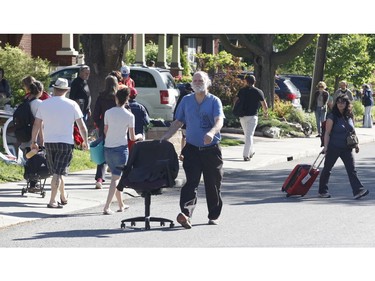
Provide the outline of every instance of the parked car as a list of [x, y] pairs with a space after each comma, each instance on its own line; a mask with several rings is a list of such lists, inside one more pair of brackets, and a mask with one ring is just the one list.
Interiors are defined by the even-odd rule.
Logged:
[[49, 90], [50, 94], [53, 90], [53, 85], [57, 80], [59, 78], [64, 78], [68, 80], [69, 85], [70, 87], [72, 82], [77, 76], [78, 78], [78, 73], [81, 66], [82, 65], [70, 65], [72, 66], [61, 67], [54, 71], [49, 75], [51, 80], [50, 81]]
[[[281, 100], [290, 101], [294, 107], [298, 109], [302, 109], [301, 103], [300, 102], [301, 94], [297, 87], [296, 87], [288, 77], [276, 76], [275, 77], [275, 93]], [[253, 72], [244, 72], [239, 75], [239, 78], [244, 79], [246, 75], [253, 75]]]
[[[173, 121], [173, 112], [179, 95], [179, 91], [169, 70], [158, 68], [138, 66], [130, 66], [130, 77], [134, 80], [138, 94], [136, 100], [145, 107], [149, 114], [150, 118], [156, 119], [159, 118], [169, 121]], [[70, 84], [77, 77], [81, 65], [72, 65], [56, 70], [50, 74], [51, 81], [50, 88], [50, 92], [52, 92], [52, 86], [58, 78], [66, 78]]]
[[137, 66], [130, 66], [130, 76], [134, 81], [138, 92], [137, 101], [143, 105], [147, 110], [151, 118], [161, 118], [169, 121], [173, 120], [173, 113], [179, 95], [179, 91], [173, 78], [169, 71], [170, 70], [158, 68]]
[[283, 74], [279, 76], [287, 77], [291, 80], [294, 85], [298, 88], [301, 93], [301, 104], [304, 109], [307, 109], [309, 104], [310, 96], [312, 81], [312, 77], [303, 75], [287, 74]]

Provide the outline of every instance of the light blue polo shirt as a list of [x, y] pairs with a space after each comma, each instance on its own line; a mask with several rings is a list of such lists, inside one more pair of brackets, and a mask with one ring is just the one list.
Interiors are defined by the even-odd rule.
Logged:
[[200, 105], [195, 98], [195, 94], [190, 94], [185, 96], [181, 101], [178, 107], [175, 115], [176, 119], [186, 124], [186, 142], [198, 147], [209, 146], [219, 143], [221, 139], [221, 134], [217, 133], [214, 137], [212, 143], [208, 145], [204, 145], [204, 135], [211, 130], [215, 123], [215, 117], [221, 117], [225, 118], [222, 103], [220, 99], [212, 94], [208, 93]]

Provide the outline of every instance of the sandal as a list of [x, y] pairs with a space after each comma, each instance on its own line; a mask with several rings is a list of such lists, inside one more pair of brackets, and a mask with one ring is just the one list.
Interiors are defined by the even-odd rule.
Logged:
[[117, 210], [117, 212], [123, 212], [131, 206], [128, 205], [124, 205], [123, 207]]
[[103, 211], [103, 215], [111, 215], [115, 213], [110, 209], [105, 210]]
[[[58, 204], [63, 205], [67, 205], [68, 201], [69, 200], [64, 200], [66, 201], [62, 200], [61, 194], [60, 196], [60, 201], [62, 201]], [[68, 197], [68, 194], [66, 194], [66, 197]]]
[[51, 204], [47, 204], [47, 208], [49, 208], [60, 209], [64, 207], [58, 202], [57, 205]]

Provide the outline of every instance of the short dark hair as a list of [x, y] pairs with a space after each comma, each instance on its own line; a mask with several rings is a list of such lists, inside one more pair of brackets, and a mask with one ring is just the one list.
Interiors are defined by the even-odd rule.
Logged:
[[251, 85], [255, 85], [254, 84], [256, 80], [254, 75], [249, 75], [245, 77], [246, 81]]
[[125, 87], [117, 91], [116, 96], [118, 100], [118, 101], [121, 106], [125, 104], [128, 99], [128, 98], [130, 94], [130, 89], [129, 87]]

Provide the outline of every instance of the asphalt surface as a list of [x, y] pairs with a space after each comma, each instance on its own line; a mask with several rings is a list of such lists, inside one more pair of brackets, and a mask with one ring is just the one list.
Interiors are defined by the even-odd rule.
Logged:
[[[110, 174], [105, 175], [107, 180], [102, 190], [98, 190], [94, 189], [95, 184], [94, 179], [95, 170], [88, 170], [69, 174], [66, 180], [66, 187], [69, 194], [69, 204], [62, 209], [51, 209], [45, 208], [49, 198], [49, 178], [45, 184], [46, 195], [45, 199], [39, 194], [26, 193], [23, 197], [20, 192], [26, 185], [26, 181], [0, 184], [0, 229], [21, 223], [49, 217], [51, 215], [57, 215], [66, 214], [96, 206], [100, 206], [104, 204], [107, 194], [108, 187], [110, 179]], [[253, 171], [261, 169], [267, 170], [267, 167], [273, 164], [292, 164], [292, 166], [298, 163], [298, 159], [311, 156], [317, 156], [321, 150], [319, 138], [313, 136], [308, 138], [296, 138], [274, 139], [255, 137], [255, 154], [253, 159], [249, 162], [244, 162], [242, 158], [242, 153], [243, 145], [222, 148], [224, 163], [225, 178], [235, 180], [239, 178], [239, 175], [247, 175]], [[375, 129], [357, 128], [357, 134], [359, 138], [360, 144], [370, 143], [375, 141]], [[177, 187], [182, 185], [184, 181], [184, 173], [181, 167], [177, 181]], [[243, 139], [243, 135], [235, 134], [225, 134], [226, 137]], [[130, 194], [135, 195], [134, 191], [127, 190]], [[125, 194], [125, 200], [130, 197]], [[284, 171], [282, 178], [286, 176]], [[260, 182], [267, 179], [259, 179]], [[113, 210], [117, 207], [113, 205]]]
[[[374, 180], [370, 176], [374, 168], [373, 143], [375, 139], [375, 129], [357, 129], [362, 151], [356, 156], [360, 178], [371, 193], [361, 200], [353, 200], [345, 171], [340, 159], [330, 182], [332, 199], [318, 199], [316, 184], [304, 198], [287, 198], [279, 189], [288, 174], [297, 163], [312, 162], [321, 150], [319, 138], [270, 139], [255, 137], [255, 156], [249, 163], [242, 160], [242, 146], [223, 148], [224, 168], [225, 173], [222, 190], [224, 202], [223, 215], [218, 226], [208, 226], [203, 186], [199, 188], [198, 206], [194, 213], [192, 230], [185, 230], [175, 222], [176, 226], [172, 228], [152, 224], [150, 231], [143, 231], [144, 224], [139, 223], [134, 227], [120, 228], [120, 220], [143, 214], [143, 198], [126, 196], [125, 201], [132, 207], [125, 213], [117, 213], [112, 216], [103, 216], [101, 212], [107, 195], [108, 183], [103, 190], [94, 190], [94, 169], [70, 174], [66, 179], [69, 204], [59, 210], [45, 208], [49, 197], [49, 180], [46, 185], [47, 194], [45, 198], [35, 194], [20, 195], [24, 182], [0, 184], [0, 245], [4, 254], [9, 250], [35, 248], [85, 248], [88, 259], [102, 259], [108, 252], [96, 254], [92, 257], [91, 249], [122, 249], [140, 259], [144, 259], [143, 248], [152, 250], [146, 254], [157, 259], [159, 251], [167, 251], [167, 260], [172, 251], [177, 257], [167, 262], [174, 264], [185, 256], [180, 251], [176, 253], [172, 249], [181, 249], [190, 260], [196, 258], [203, 263], [196, 266], [205, 270], [204, 264], [212, 264], [217, 249], [219, 255], [225, 254], [220, 260], [229, 262], [236, 271], [223, 269], [221, 277], [250, 276], [251, 272], [246, 271], [248, 263], [239, 256], [244, 255], [251, 264], [257, 264], [263, 273], [261, 280], [270, 280], [274, 271], [267, 272], [267, 264], [272, 264], [273, 268], [285, 271], [285, 259], [295, 259], [296, 255], [305, 259], [294, 260], [294, 264], [304, 268], [305, 262], [316, 263], [312, 268], [319, 268], [320, 263], [330, 263], [328, 277], [332, 268], [349, 268], [358, 261], [360, 265], [367, 264], [368, 259], [362, 258], [363, 250], [375, 247], [374, 231], [375, 222], [373, 218], [375, 197]], [[167, 190], [162, 196], [152, 196], [151, 215], [164, 216], [174, 220], [178, 212], [179, 187]], [[319, 252], [317, 258], [312, 250], [337, 249], [346, 249], [345, 255], [324, 251], [324, 256]], [[344, 277], [358, 278], [366, 272], [342, 271]], [[319, 273], [309, 272], [309, 276], [304, 276], [305, 281], [314, 276], [319, 277], [323, 269]], [[178, 177], [179, 186], [185, 181], [182, 168]], [[82, 261], [73, 255], [70, 262], [74, 265]], [[240, 135], [226, 134], [227, 137], [244, 138]], [[333, 279], [341, 275], [336, 270]], [[191, 280], [183, 275], [180, 280]], [[298, 251], [310, 249], [307, 254]], [[137, 262], [133, 267], [141, 270]], [[286, 253], [277, 249], [289, 249]], [[288, 275], [288, 280], [294, 280], [292, 276]], [[341, 261], [337, 266], [333, 261]], [[280, 273], [279, 279], [286, 276]], [[44, 250], [40, 258], [44, 259]], [[113, 202], [114, 211], [117, 204]]]

